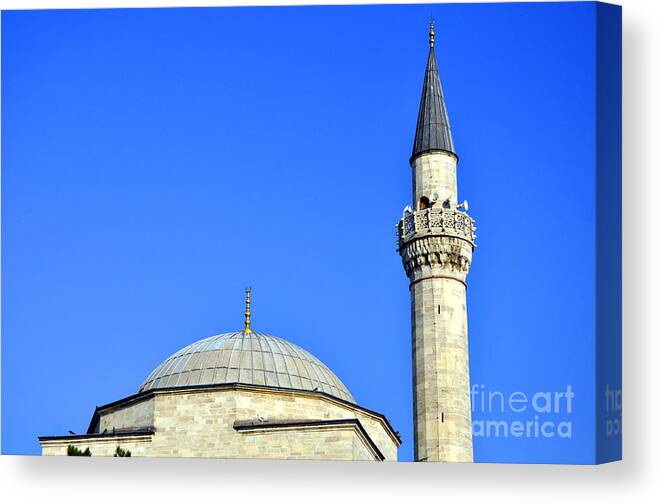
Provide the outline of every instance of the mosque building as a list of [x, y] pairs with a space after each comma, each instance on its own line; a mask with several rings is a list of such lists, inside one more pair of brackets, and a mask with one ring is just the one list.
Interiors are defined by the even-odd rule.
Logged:
[[86, 434], [39, 438], [43, 455], [66, 455], [70, 445], [83, 451], [88, 448], [93, 456], [113, 456], [118, 446], [136, 456], [295, 459], [396, 461], [401, 439], [384, 415], [358, 405], [341, 380], [318, 359], [303, 349], [283, 339], [253, 330], [251, 326], [251, 292], [247, 289], [245, 323], [243, 331], [225, 333], [192, 343], [172, 355], [154, 369], [135, 394], [115, 402], [96, 408]]
[[[150, 373], [135, 394], [95, 409], [86, 434], [39, 437], [43, 455], [66, 455], [69, 450], [89, 451], [94, 456], [113, 456], [118, 449], [136, 456], [396, 461], [401, 439], [384, 415], [359, 405], [339, 378], [315, 356], [286, 340], [251, 329], [251, 291], [246, 290], [245, 324], [242, 331], [221, 334], [194, 342], [168, 357]], [[412, 156], [413, 206], [407, 206], [398, 225], [398, 249], [411, 286], [415, 461], [473, 461], [469, 388], [466, 278], [471, 263], [475, 237], [473, 220], [467, 215], [467, 203], [457, 204], [457, 160], [434, 52], [434, 31], [431, 23], [429, 37], [430, 44]]]

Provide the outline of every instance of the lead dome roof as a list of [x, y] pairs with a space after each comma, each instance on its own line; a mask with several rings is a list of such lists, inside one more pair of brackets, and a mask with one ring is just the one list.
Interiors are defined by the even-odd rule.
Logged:
[[220, 334], [198, 341], [183, 348], [169, 357], [156, 367], [140, 387], [138, 392], [164, 388], [233, 383], [237, 383], [324, 392], [332, 396], [354, 403], [353, 397], [338, 377], [323, 363], [307, 351], [283, 339], [267, 334], [251, 331], [244, 331]]

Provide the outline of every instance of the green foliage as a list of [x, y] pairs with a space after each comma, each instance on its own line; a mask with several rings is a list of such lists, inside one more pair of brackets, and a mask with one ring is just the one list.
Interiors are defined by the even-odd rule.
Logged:
[[68, 445], [67, 450], [67, 455], [70, 456], [91, 456], [91, 452], [88, 446], [84, 451], [83, 451], [78, 448], [77, 447], [72, 445]]
[[117, 446], [115, 453], [113, 456], [116, 457], [131, 457], [131, 451], [129, 450], [124, 450]]

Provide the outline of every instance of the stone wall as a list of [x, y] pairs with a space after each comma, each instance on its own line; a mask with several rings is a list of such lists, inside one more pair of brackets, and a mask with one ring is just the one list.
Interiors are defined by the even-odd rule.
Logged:
[[154, 397], [114, 410], [110, 411], [100, 417], [99, 426], [99, 433], [105, 430], [112, 431], [112, 429], [121, 430], [153, 427], [154, 411]]
[[295, 392], [279, 392], [277, 399], [271, 391], [243, 391], [236, 395], [236, 412], [238, 419], [254, 419], [258, 414], [266, 418], [281, 419], [318, 419], [322, 420], [354, 418], [359, 420], [373, 441], [387, 460], [397, 460], [397, 446], [385, 427], [381, 418], [345, 404], [322, 396]]
[[[134, 456], [245, 458], [280, 458], [334, 460], [380, 460], [378, 454], [369, 444], [370, 439], [386, 460], [397, 461], [397, 443], [381, 417], [330, 397], [313, 392], [270, 389], [254, 386], [239, 386], [234, 387], [155, 391], [150, 399], [99, 411], [101, 429], [128, 428], [133, 421], [135, 429], [153, 425], [154, 434], [148, 442], [141, 440], [132, 444], [122, 441], [121, 447], [131, 449]], [[88, 446], [94, 455], [113, 455], [118, 442], [105, 437], [42, 442], [44, 455], [65, 454], [67, 445], [73, 444], [83, 449]], [[264, 422], [357, 419], [369, 437], [369, 441], [358, 427], [345, 424], [275, 428], [237, 431], [234, 422], [258, 422], [260, 418]]]
[[364, 441], [354, 428], [345, 426], [339, 426], [331, 428], [298, 428], [243, 432], [239, 433], [243, 438], [243, 450], [246, 458], [273, 459], [341, 460], [349, 461], [354, 460], [372, 461], [377, 459], [377, 455]]

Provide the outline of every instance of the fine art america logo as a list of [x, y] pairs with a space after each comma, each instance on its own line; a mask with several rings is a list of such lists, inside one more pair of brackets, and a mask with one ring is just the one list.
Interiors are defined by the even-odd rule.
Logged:
[[471, 400], [473, 417], [479, 417], [473, 423], [473, 437], [480, 437], [549, 438], [572, 438], [572, 422], [569, 418], [572, 413], [572, 402], [575, 395], [570, 384], [564, 391], [540, 391], [527, 394], [521, 391], [507, 392], [486, 389], [485, 385], [473, 384], [471, 390]]

